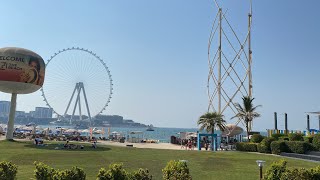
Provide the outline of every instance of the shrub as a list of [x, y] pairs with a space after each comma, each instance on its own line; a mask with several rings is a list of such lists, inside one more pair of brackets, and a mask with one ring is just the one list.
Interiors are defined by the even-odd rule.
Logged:
[[0, 163], [0, 179], [3, 180], [12, 180], [16, 179], [17, 170], [17, 166], [16, 165], [11, 163], [12, 162], [3, 161], [1, 162]]
[[312, 175], [313, 174], [309, 171], [311, 170], [307, 170], [303, 168], [299, 168], [301, 169], [296, 169], [288, 170], [284, 173], [282, 175], [280, 180], [313, 180]]
[[236, 150], [241, 151], [253, 152], [257, 152], [257, 143], [243, 142], [240, 142], [236, 143]]
[[163, 175], [163, 179], [166, 180], [176, 180], [180, 179], [187, 180], [191, 180], [192, 178], [190, 174], [189, 173], [189, 168], [187, 167], [187, 163], [185, 162], [170, 160], [172, 161], [169, 161], [164, 169], [162, 169]]
[[281, 138], [280, 136], [278, 140], [283, 141], [289, 141], [289, 137], [287, 136], [282, 136]]
[[134, 172], [130, 174], [130, 178], [128, 179], [133, 180], [152, 180], [152, 176], [148, 174], [150, 173], [149, 172], [148, 169], [144, 169], [140, 168], [138, 171], [134, 171]]
[[285, 152], [287, 151], [287, 147], [285, 142], [283, 141], [273, 141], [270, 146], [271, 148], [271, 153], [274, 154], [278, 154], [278, 156], [281, 152]]
[[298, 133], [292, 133], [288, 135], [290, 141], [304, 141], [303, 136], [302, 134]]
[[318, 150], [320, 150], [320, 134], [316, 134], [315, 136], [314, 134], [313, 141], [312, 142], [314, 147]]
[[267, 180], [319, 180], [320, 178], [320, 166], [316, 167], [317, 168], [307, 169], [302, 168], [298, 169], [297, 168], [291, 169], [287, 169], [287, 165], [286, 167], [287, 162], [284, 160], [282, 160], [278, 162], [273, 162], [271, 165], [266, 171], [264, 175], [264, 179]]
[[312, 143], [313, 139], [313, 136], [306, 136], [308, 137], [303, 137], [305, 142]]
[[282, 160], [281, 160], [277, 162], [273, 162], [271, 165], [271, 167], [269, 167], [266, 171], [264, 175], [264, 179], [267, 180], [280, 180], [283, 174], [285, 174], [287, 171], [287, 166], [286, 168], [287, 162], [288, 161]]
[[285, 143], [288, 148], [288, 151], [286, 152], [291, 152], [295, 153], [304, 154], [309, 150], [309, 144], [305, 142], [301, 141], [286, 141]]
[[111, 164], [110, 166], [109, 164], [109, 168], [107, 171], [105, 168], [101, 168], [97, 176], [97, 180], [127, 180], [128, 178], [128, 173], [122, 168], [123, 164]]
[[261, 141], [257, 147], [258, 152], [263, 153], [271, 153], [271, 146], [270, 148], [271, 142], [272, 142], [276, 140], [276, 139], [272, 137], [269, 137], [265, 138]]
[[309, 171], [311, 171], [311, 177], [314, 179], [320, 179], [320, 166], [315, 167], [317, 168], [313, 168]]
[[55, 175], [56, 171], [52, 168], [51, 168], [45, 164], [41, 162], [36, 162], [35, 160], [34, 164], [36, 167], [36, 169], [34, 171], [36, 180], [53, 180], [53, 176]]
[[250, 140], [252, 143], [260, 143], [262, 141], [264, 137], [262, 135], [258, 134], [254, 134], [254, 136], [253, 134]]
[[62, 171], [58, 172], [54, 175], [54, 179], [57, 180], [84, 180], [86, 179], [86, 175], [84, 171], [83, 170], [83, 169], [77, 167], [73, 167], [72, 170], [67, 170], [69, 169]]
[[279, 140], [280, 137], [288, 136], [285, 134], [272, 134], [271, 137], [272, 137], [276, 140]]

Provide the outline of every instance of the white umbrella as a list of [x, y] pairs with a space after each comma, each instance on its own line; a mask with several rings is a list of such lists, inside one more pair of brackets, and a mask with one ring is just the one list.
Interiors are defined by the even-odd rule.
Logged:
[[85, 129], [80, 132], [85, 133], [89, 133], [91, 131], [87, 129]]
[[68, 133], [70, 133], [77, 132], [77, 130], [73, 129], [68, 129], [63, 132]]
[[102, 132], [102, 130], [97, 130], [92, 133], [96, 134], [101, 134]]

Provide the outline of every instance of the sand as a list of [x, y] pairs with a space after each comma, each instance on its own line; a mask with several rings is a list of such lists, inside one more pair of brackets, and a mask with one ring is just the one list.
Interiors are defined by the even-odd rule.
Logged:
[[[180, 147], [182, 146], [168, 143], [129, 143], [127, 142], [123, 143], [108, 141], [98, 141], [97, 146], [101, 145], [114, 146], [123, 147], [127, 147], [127, 145], [131, 145], [135, 148], [139, 148], [156, 149], [162, 149], [179, 150], [186, 150], [185, 147]], [[16, 139], [14, 140], [21, 141], [31, 141], [28, 139]], [[5, 136], [0, 136], [0, 140], [4, 140], [5, 138]], [[193, 150], [197, 150], [195, 147]], [[88, 142], [82, 142], [85, 143], [90, 143]], [[44, 144], [46, 141], [45, 139]], [[72, 142], [71, 140], [70, 142]]]

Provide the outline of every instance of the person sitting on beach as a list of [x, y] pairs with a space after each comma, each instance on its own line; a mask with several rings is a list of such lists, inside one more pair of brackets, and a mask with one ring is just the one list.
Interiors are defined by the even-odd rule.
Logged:
[[97, 148], [96, 142], [95, 141], [92, 145], [92, 148]]
[[39, 141], [38, 143], [38, 138], [35, 138], [34, 142], [35, 140], [34, 144], [37, 145], [38, 145]]
[[64, 144], [64, 148], [68, 148], [69, 146], [69, 141], [66, 141], [66, 144]]

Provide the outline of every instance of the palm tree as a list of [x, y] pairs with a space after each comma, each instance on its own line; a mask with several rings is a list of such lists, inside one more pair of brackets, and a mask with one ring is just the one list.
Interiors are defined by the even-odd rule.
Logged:
[[225, 122], [227, 122], [223, 119], [223, 115], [216, 112], [208, 112], [206, 113], [200, 117], [198, 121], [198, 125], [202, 125], [200, 126], [200, 130], [201, 130], [205, 129], [207, 132], [214, 133], [215, 127], [218, 127], [221, 131], [225, 130]]
[[243, 102], [243, 106], [242, 107], [239, 103], [235, 103], [235, 106], [238, 111], [238, 113], [233, 117], [232, 118], [238, 117], [240, 119], [244, 121], [246, 127], [248, 140], [249, 140], [249, 133], [251, 130], [251, 126], [250, 128], [251, 122], [252, 122], [254, 118], [260, 117], [260, 114], [256, 112], [255, 113], [256, 108], [260, 107], [261, 105], [256, 106], [254, 107], [253, 103], [252, 103], [255, 98], [250, 98], [249, 96], [245, 96], [243, 97], [242, 98]]

